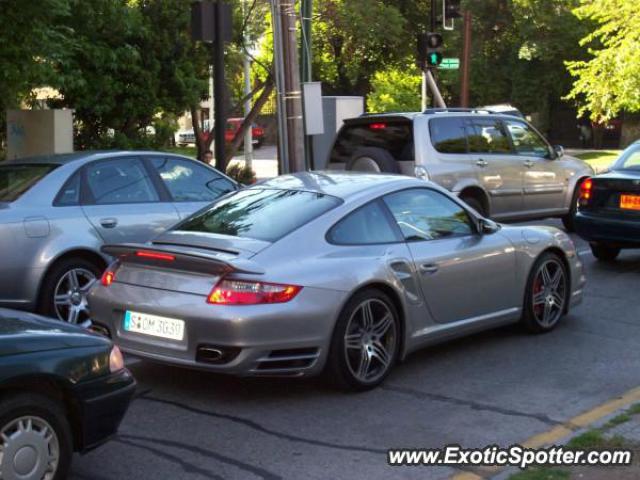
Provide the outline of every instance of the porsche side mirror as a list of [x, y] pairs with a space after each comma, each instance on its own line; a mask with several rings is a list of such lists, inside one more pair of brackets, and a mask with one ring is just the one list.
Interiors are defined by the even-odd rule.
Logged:
[[483, 235], [488, 235], [493, 234], [497, 232], [501, 229], [501, 226], [497, 223], [489, 219], [482, 218], [479, 223], [480, 231]]

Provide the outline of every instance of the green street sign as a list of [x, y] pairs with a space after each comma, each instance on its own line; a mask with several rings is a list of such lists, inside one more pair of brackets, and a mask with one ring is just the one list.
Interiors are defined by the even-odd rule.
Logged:
[[441, 63], [439, 66], [440, 69], [455, 70], [459, 69], [460, 64], [460, 60], [457, 58], [443, 58]]

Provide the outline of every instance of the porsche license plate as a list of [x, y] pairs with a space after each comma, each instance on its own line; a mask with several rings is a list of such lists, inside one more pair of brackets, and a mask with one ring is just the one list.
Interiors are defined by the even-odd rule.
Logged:
[[124, 318], [123, 327], [125, 331], [138, 333], [146, 335], [179, 341], [183, 340], [184, 336], [185, 322], [182, 320], [164, 317], [126, 310]]

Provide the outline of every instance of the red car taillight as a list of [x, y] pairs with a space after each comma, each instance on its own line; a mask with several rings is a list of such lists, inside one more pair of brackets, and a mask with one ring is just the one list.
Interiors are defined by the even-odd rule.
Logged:
[[226, 280], [222, 279], [215, 287], [209, 295], [207, 302], [211, 304], [224, 305], [251, 305], [262, 304], [285, 303], [291, 301], [303, 288], [299, 286], [240, 280]]
[[104, 272], [101, 278], [101, 284], [104, 286], [110, 286], [113, 282], [115, 278], [115, 271], [110, 269]]
[[593, 181], [590, 177], [582, 182], [580, 186], [579, 205], [583, 206], [587, 206], [592, 197], [593, 193]]

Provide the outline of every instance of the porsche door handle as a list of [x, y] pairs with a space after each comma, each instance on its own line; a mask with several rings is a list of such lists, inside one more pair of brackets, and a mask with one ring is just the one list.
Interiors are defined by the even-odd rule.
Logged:
[[488, 166], [488, 162], [487, 161], [483, 159], [480, 159], [476, 161], [476, 165], [480, 167], [484, 167]]
[[534, 166], [534, 161], [530, 160], [526, 160], [524, 163], [524, 165], [528, 168], [530, 168]]
[[428, 264], [424, 264], [420, 265], [420, 271], [424, 274], [432, 274], [436, 273], [439, 269], [439, 265], [430, 263]]
[[101, 220], [100, 218], [100, 223], [103, 228], [114, 228], [117, 226], [118, 222], [116, 218], [102, 218]]

